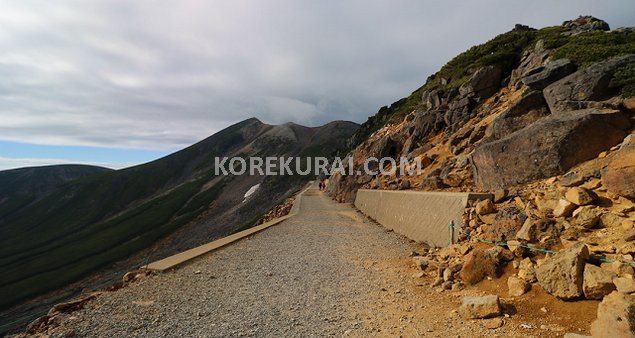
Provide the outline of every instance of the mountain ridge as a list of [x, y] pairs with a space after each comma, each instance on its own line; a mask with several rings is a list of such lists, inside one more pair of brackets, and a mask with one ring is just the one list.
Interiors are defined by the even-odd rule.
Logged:
[[[345, 148], [344, 142], [357, 128], [357, 124], [345, 122], [304, 129], [300, 140], [293, 137], [272, 138], [267, 134], [285, 128], [264, 123], [254, 117], [232, 125], [217, 133], [177, 152], [147, 163], [119, 170], [101, 172], [65, 182], [34, 203], [22, 207], [11, 213], [0, 213], [0, 265], [6, 273], [0, 279], [0, 292], [3, 307], [66, 284], [116, 261], [154, 245], [179, 229], [185, 227], [181, 237], [168, 239], [173, 245], [156, 249], [152, 253], [153, 257], [159, 257], [192, 247], [229, 233], [262, 214], [302, 185], [309, 177], [298, 177], [268, 184], [268, 177], [243, 176], [213, 177], [214, 157], [246, 155], [263, 156], [299, 155], [308, 148], [332, 148], [336, 150]], [[242, 193], [257, 183], [264, 183], [248, 201], [242, 204]]]

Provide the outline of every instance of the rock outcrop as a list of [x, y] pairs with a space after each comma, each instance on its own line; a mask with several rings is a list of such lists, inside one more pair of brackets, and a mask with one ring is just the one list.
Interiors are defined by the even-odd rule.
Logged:
[[482, 189], [494, 190], [553, 176], [562, 174], [575, 165], [595, 157], [601, 152], [621, 142], [627, 134], [626, 130], [630, 129], [630, 121], [622, 112], [615, 110], [586, 109], [562, 114], [548, 116], [525, 128], [509, 135], [503, 139], [485, 144], [477, 148], [471, 156], [471, 160], [476, 186]]
[[572, 110], [586, 108], [588, 107], [588, 101], [598, 101], [606, 99], [611, 95], [616, 93], [616, 89], [609, 85], [615, 71], [620, 68], [629, 64], [635, 63], [635, 55], [627, 55], [625, 56], [613, 57], [601, 62], [596, 63], [584, 69], [582, 69], [559, 80], [546, 87], [543, 92], [550, 109], [553, 114], [567, 113]]
[[479, 68], [470, 79], [459, 88], [459, 93], [465, 97], [470, 97], [485, 98], [490, 96], [496, 92], [500, 87], [502, 76], [502, 70], [500, 66], [494, 65]]
[[549, 115], [549, 110], [541, 91], [532, 91], [522, 97], [519, 101], [514, 104], [507, 110], [497, 117], [486, 131], [486, 136], [491, 137], [494, 139], [499, 139], [525, 127], [537, 121], [543, 117]]
[[526, 76], [521, 79], [521, 82], [532, 89], [540, 91], [552, 83], [572, 73], [576, 70], [576, 67], [569, 59], [563, 58], [548, 63], [543, 67], [536, 68], [528, 72]]
[[575, 35], [586, 32], [593, 31], [606, 31], [610, 30], [609, 24], [600, 19], [590, 16], [581, 16], [576, 19], [563, 22], [562, 27], [566, 30], [564, 30], [563, 34], [568, 35]]

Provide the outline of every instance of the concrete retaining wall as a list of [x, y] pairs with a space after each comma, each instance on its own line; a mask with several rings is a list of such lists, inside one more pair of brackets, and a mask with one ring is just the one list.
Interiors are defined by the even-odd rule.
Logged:
[[432, 246], [441, 247], [451, 245], [457, 234], [450, 231], [448, 224], [453, 221], [457, 225], [462, 224], [462, 215], [469, 200], [479, 200], [493, 197], [489, 194], [438, 192], [427, 192], [374, 190], [360, 189], [357, 193], [355, 205], [359, 210], [385, 227], [416, 241], [425, 242]]

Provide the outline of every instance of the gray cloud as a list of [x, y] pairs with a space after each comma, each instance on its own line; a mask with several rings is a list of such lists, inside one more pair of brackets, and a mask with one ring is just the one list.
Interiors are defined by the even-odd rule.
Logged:
[[253, 116], [271, 123], [291, 121], [309, 125], [318, 125], [334, 119], [344, 119], [362, 122], [379, 108], [406, 95], [419, 86], [449, 58], [473, 45], [484, 41], [521, 23], [537, 27], [557, 24], [582, 14], [591, 14], [606, 20], [614, 27], [634, 25], [632, 0], [598, 2], [594, 0], [534, 1], [489, 0], [476, 2], [458, 1], [187, 1], [161, 2], [145, 0], [62, 1], [50, 2], [18, 0], [0, 2], [0, 123], [0, 139], [45, 144], [123, 147], [174, 150], [206, 137], [231, 123]]

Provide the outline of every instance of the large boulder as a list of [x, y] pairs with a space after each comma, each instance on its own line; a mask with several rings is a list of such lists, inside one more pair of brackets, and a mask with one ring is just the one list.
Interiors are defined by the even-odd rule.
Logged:
[[561, 299], [568, 300], [574, 299], [583, 296], [583, 275], [585, 264], [590, 255], [587, 246], [582, 243], [576, 243], [569, 248], [562, 251], [536, 268], [536, 276], [541, 287], [548, 293]]
[[631, 142], [634, 144], [629, 144], [621, 148], [616, 155], [610, 162], [602, 174], [602, 184], [610, 191], [614, 193], [628, 198], [635, 199], [635, 140]]
[[541, 90], [550, 84], [572, 73], [576, 70], [576, 66], [568, 59], [564, 58], [547, 63], [544, 67], [540, 67], [532, 70], [523, 78], [521, 80], [522, 83], [534, 90]]
[[627, 134], [625, 130], [630, 129], [630, 121], [622, 112], [615, 110], [586, 109], [558, 115], [551, 115], [536, 122], [499, 140], [481, 145], [471, 154], [471, 162], [476, 185], [483, 190], [494, 190], [562, 174], [575, 165], [596, 157], [601, 152], [608, 149], [622, 141]]
[[561, 113], [580, 108], [585, 106], [585, 101], [596, 101], [605, 99], [617, 92], [618, 88], [614, 88], [609, 85], [615, 71], [622, 67], [635, 62], [635, 55], [627, 55], [623, 56], [613, 57], [601, 62], [596, 63], [584, 69], [582, 69], [559, 80], [546, 87], [543, 91], [546, 100], [553, 114]]
[[472, 96], [480, 98], [485, 98], [490, 96], [496, 92], [500, 88], [502, 77], [502, 70], [500, 66], [496, 65], [490, 65], [478, 69], [470, 79], [459, 88], [459, 92], [461, 96], [468, 97]]
[[594, 338], [613, 338], [617, 337], [626, 338], [631, 338], [635, 337], [635, 296], [614, 291], [603, 299], [603, 301], [599, 304], [597, 312], [597, 319], [591, 324], [591, 333]]
[[507, 110], [505, 111], [494, 120], [486, 132], [486, 136], [491, 137], [495, 139], [499, 139], [531, 124], [543, 117], [549, 115], [549, 111], [545, 100], [541, 91], [532, 91], [524, 96]]

